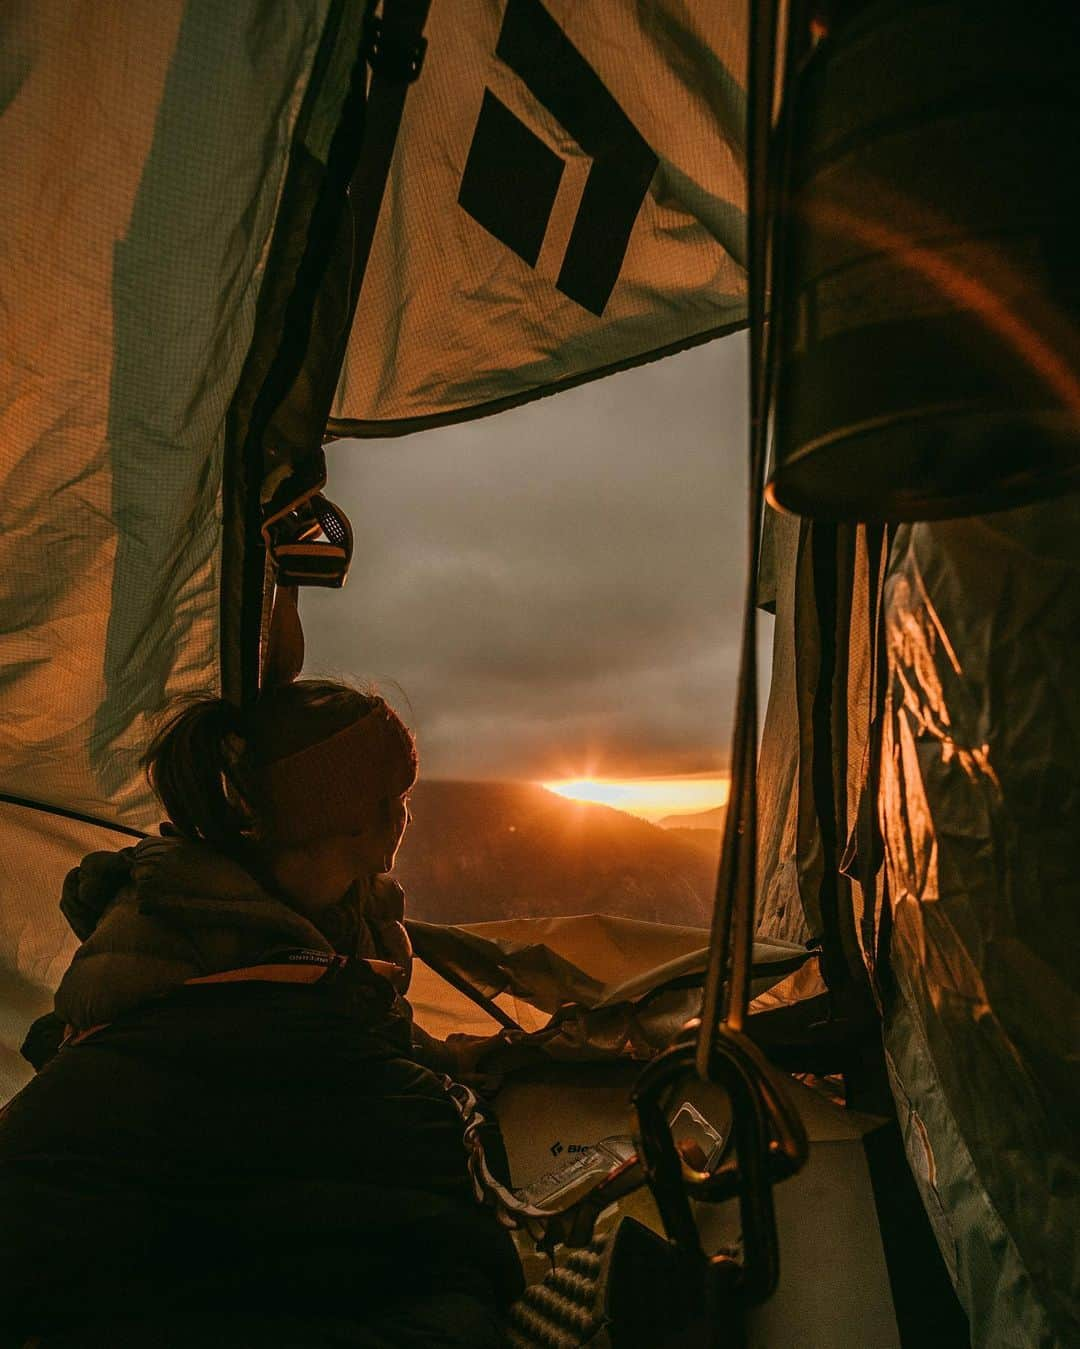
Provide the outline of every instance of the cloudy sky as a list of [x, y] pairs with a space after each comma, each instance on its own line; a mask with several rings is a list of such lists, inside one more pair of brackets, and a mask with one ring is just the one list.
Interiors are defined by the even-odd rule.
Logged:
[[353, 523], [356, 545], [351, 575], [344, 592], [309, 590], [302, 596], [310, 672], [375, 680], [418, 733], [422, 770], [432, 777], [529, 779], [714, 774], [726, 770], [744, 570], [745, 339], [740, 335], [486, 419], [396, 440], [339, 442], [328, 448], [329, 496], [344, 508]]

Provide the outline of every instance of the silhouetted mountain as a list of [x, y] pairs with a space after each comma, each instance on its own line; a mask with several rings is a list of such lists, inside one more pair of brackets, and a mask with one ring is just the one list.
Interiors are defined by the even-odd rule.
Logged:
[[410, 916], [438, 922], [466, 922], [535, 914], [615, 913], [646, 920], [708, 926], [715, 876], [715, 858], [706, 851], [640, 819], [603, 806], [571, 802], [533, 784], [441, 781], [420, 781], [411, 796], [414, 819], [399, 855], [395, 873], [405, 888]]
[[718, 859], [722, 840], [722, 830], [717, 828], [686, 827], [665, 828], [667, 836], [681, 841], [714, 859]]
[[658, 821], [659, 827], [668, 830], [702, 829], [707, 830], [722, 830], [726, 807], [722, 805], [702, 812], [667, 816]]

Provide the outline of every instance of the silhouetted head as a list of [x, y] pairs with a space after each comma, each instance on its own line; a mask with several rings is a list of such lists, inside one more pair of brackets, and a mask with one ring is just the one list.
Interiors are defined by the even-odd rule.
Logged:
[[337, 899], [352, 879], [390, 869], [408, 819], [406, 796], [418, 773], [414, 737], [381, 696], [327, 680], [301, 680], [265, 691], [248, 717], [223, 698], [187, 697], [174, 704], [146, 754], [147, 775], [173, 825], [182, 835], [230, 851], [254, 847], [267, 860], [285, 889], [295, 889], [302, 875], [321, 895], [345, 880]]

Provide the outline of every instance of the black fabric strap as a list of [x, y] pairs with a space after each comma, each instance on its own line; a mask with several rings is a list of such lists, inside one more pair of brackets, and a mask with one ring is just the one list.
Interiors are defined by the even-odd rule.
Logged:
[[0, 792], [0, 802], [44, 814], [71, 820], [115, 833], [138, 839], [149, 837], [145, 831], [58, 806]]
[[[269, 593], [261, 498], [267, 467], [270, 428], [282, 415], [282, 407], [297, 397], [297, 381], [305, 370], [316, 308], [335, 254], [345, 194], [363, 133], [366, 68], [360, 50], [360, 34], [343, 34], [343, 0], [332, 1], [299, 118], [257, 306], [254, 330], [245, 365], [228, 414], [223, 473], [223, 521], [221, 631], [222, 691], [236, 704], [249, 705], [258, 693], [262, 639]], [[350, 89], [324, 165], [303, 143], [303, 129], [318, 99], [338, 44], [352, 40], [357, 52]], [[314, 451], [321, 445], [321, 426], [317, 424], [305, 435]], [[291, 427], [299, 414], [287, 418]]]
[[355, 312], [371, 252], [409, 87], [420, 73], [426, 42], [422, 35], [431, 0], [384, 0], [381, 16], [375, 16], [372, 3], [366, 23], [364, 50], [373, 71], [368, 91], [364, 141], [349, 188], [353, 227], [353, 275], [350, 299], [350, 319]]

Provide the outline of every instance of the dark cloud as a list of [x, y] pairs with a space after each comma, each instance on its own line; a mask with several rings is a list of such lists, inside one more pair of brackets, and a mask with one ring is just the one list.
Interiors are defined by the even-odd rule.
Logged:
[[309, 670], [377, 680], [417, 727], [425, 770], [435, 776], [540, 778], [596, 772], [635, 774], [716, 770], [726, 765], [745, 562], [745, 341], [737, 336], [489, 419], [398, 440], [339, 443], [329, 448], [330, 492], [354, 522], [356, 549], [351, 578], [344, 592], [309, 591], [303, 598]]

